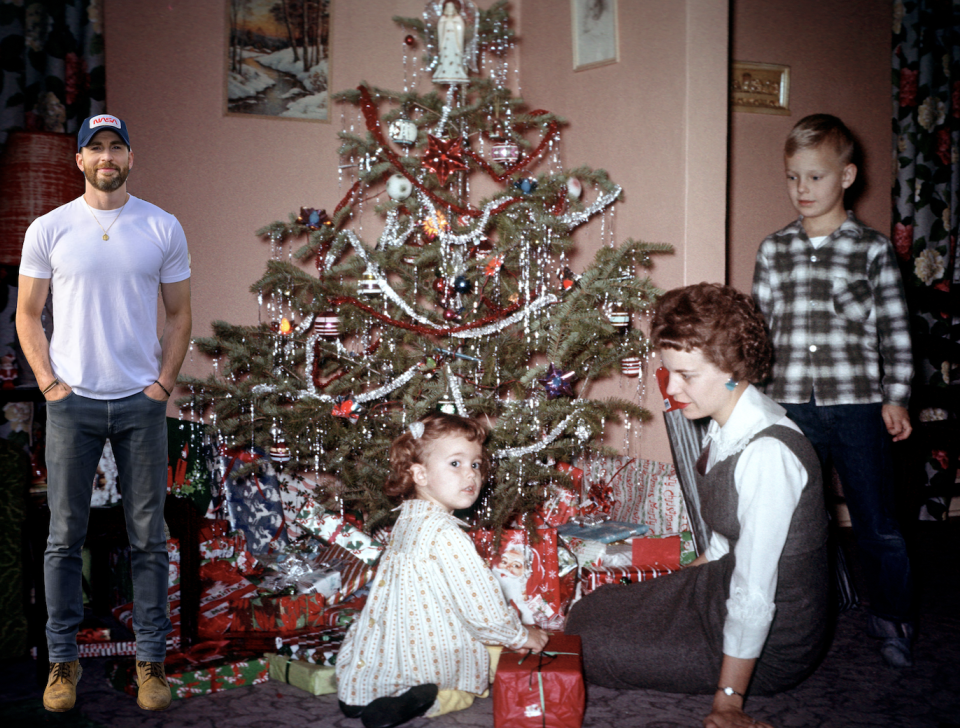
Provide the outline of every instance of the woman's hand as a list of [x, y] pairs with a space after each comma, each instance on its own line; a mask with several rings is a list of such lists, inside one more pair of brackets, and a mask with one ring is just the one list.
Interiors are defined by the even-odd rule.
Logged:
[[518, 651], [524, 654], [531, 652], [541, 652], [546, 645], [549, 639], [549, 634], [543, 630], [534, 626], [525, 626], [528, 632], [528, 636], [526, 641]]
[[715, 702], [712, 711], [703, 722], [704, 728], [774, 728], [770, 724], [755, 720], [745, 713], [742, 708], [734, 705], [728, 705], [718, 708], [716, 701]]

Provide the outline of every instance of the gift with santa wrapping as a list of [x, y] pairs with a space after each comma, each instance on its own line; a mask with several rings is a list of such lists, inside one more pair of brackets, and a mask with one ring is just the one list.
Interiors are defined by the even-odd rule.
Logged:
[[568, 522], [579, 515], [580, 509], [579, 504], [582, 481], [583, 471], [567, 463], [560, 462], [555, 464], [555, 468], [570, 477], [574, 489], [551, 484], [545, 501], [537, 508], [536, 514], [544, 525], [556, 527]]
[[506, 601], [514, 606], [524, 624], [533, 624], [546, 629], [558, 629], [562, 627], [564, 605], [560, 588], [560, 571], [558, 559], [557, 532], [555, 528], [541, 528], [536, 531], [536, 540], [532, 539], [525, 529], [503, 529], [498, 548], [494, 531], [478, 529], [471, 532], [477, 551], [493, 572], [503, 591]]
[[[204, 695], [268, 681], [269, 664], [265, 657], [256, 658], [231, 654], [228, 641], [201, 642], [185, 652], [169, 654], [165, 661], [165, 671], [173, 699], [182, 699], [197, 695]], [[135, 661], [122, 661], [108, 669], [108, 680], [117, 688], [132, 695], [137, 695], [136, 668]]]
[[494, 728], [578, 728], [582, 726], [585, 707], [585, 689], [583, 677], [580, 637], [575, 635], [552, 634], [543, 653], [522, 654], [506, 649], [501, 652], [497, 666], [493, 689]]

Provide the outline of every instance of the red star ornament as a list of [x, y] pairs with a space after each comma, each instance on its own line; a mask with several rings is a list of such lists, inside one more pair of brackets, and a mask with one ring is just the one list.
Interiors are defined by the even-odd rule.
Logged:
[[428, 134], [428, 145], [422, 160], [422, 166], [436, 175], [441, 185], [445, 185], [450, 173], [461, 170], [466, 170], [467, 166], [463, 160], [464, 151], [462, 145], [462, 139], [458, 138], [449, 140], [442, 140]]

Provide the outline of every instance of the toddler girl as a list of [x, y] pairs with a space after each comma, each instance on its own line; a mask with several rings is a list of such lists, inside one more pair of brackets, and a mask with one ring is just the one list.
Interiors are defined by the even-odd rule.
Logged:
[[366, 728], [391, 728], [425, 713], [432, 716], [467, 707], [476, 695], [485, 696], [494, 668], [486, 644], [539, 652], [547, 644], [548, 634], [535, 627], [524, 627], [514, 611], [508, 607], [491, 571], [486, 567], [452, 511], [471, 507], [478, 497], [490, 463], [483, 445], [488, 432], [479, 422], [454, 415], [435, 413], [414, 424], [390, 446], [391, 475], [384, 488], [388, 496], [402, 500], [399, 516], [373, 582], [367, 604], [346, 635], [336, 663], [340, 709], [349, 717], [360, 717]]

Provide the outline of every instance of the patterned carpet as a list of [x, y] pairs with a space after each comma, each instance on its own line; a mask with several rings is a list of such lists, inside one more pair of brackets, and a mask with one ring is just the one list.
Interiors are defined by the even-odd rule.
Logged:
[[[749, 699], [748, 712], [780, 728], [960, 728], [960, 521], [949, 524], [920, 524], [911, 539], [921, 596], [921, 620], [915, 667], [897, 672], [884, 666], [875, 642], [864, 636], [865, 614], [860, 608], [841, 615], [829, 654], [813, 676], [796, 689], [773, 697]], [[33, 682], [34, 664], [27, 662], [0, 664], [0, 724], [6, 728], [47, 725], [133, 728], [360, 728], [360, 721], [347, 719], [338, 712], [335, 696], [314, 697], [288, 685], [274, 682], [176, 702], [165, 713], [150, 713], [138, 709], [134, 699], [109, 687], [105, 677], [106, 659], [84, 660], [84, 674], [79, 687], [78, 709], [67, 714], [30, 713], [26, 698], [39, 707], [41, 691]], [[686, 696], [644, 691], [625, 692], [589, 687], [585, 728], [697, 728], [709, 709], [710, 696]], [[492, 727], [493, 721], [491, 700], [478, 700], [470, 709], [433, 720], [419, 719], [407, 724], [412, 728]]]

